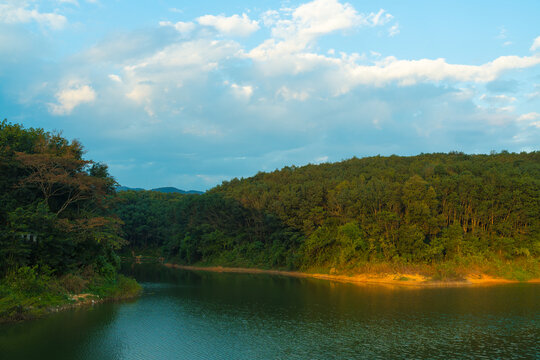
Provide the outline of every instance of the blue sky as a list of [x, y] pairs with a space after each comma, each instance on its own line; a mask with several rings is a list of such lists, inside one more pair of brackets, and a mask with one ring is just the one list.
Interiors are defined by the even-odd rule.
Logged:
[[148, 1], [60, 0], [50, 1], [0, 0], [0, 117], [28, 126], [62, 131], [68, 139], [79, 139], [87, 150], [87, 158], [107, 163], [113, 176], [123, 185], [137, 187], [175, 186], [184, 189], [204, 190], [235, 177], [245, 177], [293, 164], [300, 165], [376, 155], [412, 155], [424, 152], [447, 152], [488, 153], [492, 150], [527, 151], [540, 150], [540, 1], [382, 1], [378, 2], [325, 0], [303, 1]]

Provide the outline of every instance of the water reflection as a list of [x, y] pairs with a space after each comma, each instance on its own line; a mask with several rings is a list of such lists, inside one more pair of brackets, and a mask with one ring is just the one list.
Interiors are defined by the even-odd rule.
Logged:
[[265, 275], [194, 272], [142, 264], [126, 270], [143, 283], [145, 291], [139, 300], [131, 303], [98, 305], [92, 311], [73, 311], [35, 322], [0, 327], [0, 353], [14, 359], [267, 359], [445, 358], [537, 358], [539, 354], [537, 341], [540, 330], [540, 286], [528, 284], [475, 288], [390, 289], [374, 285], [364, 286], [326, 282], [322, 280]]
[[[0, 359], [75, 359], [80, 358], [80, 351], [90, 336], [101, 333], [115, 321], [118, 305], [110, 304], [70, 310], [53, 315], [40, 320], [4, 325], [0, 326]], [[112, 353], [113, 348], [103, 350], [108, 353]]]

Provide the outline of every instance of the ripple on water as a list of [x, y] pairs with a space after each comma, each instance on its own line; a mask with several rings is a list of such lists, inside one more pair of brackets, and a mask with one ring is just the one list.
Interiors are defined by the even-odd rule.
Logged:
[[539, 286], [533, 285], [467, 289], [442, 289], [390, 290], [378, 287], [363, 287], [346, 284], [337, 284], [316, 280], [240, 274], [200, 274], [168, 269], [167, 282], [145, 282], [143, 295], [136, 302], [98, 305], [91, 311], [66, 313], [43, 320], [0, 329], [0, 354], [8, 355], [8, 359], [247, 359], [425, 359], [539, 359], [538, 341], [540, 330]]

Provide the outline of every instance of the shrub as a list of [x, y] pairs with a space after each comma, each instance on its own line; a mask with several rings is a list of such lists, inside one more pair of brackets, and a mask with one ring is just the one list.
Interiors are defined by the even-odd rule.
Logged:
[[48, 275], [40, 275], [37, 271], [37, 266], [31, 267], [24, 266], [26, 267], [21, 267], [7, 275], [4, 280], [5, 285], [17, 292], [31, 294], [38, 294], [43, 292], [47, 289], [50, 278]]
[[60, 285], [66, 289], [69, 293], [76, 294], [80, 293], [87, 287], [88, 281], [77, 275], [71, 274], [66, 274], [59, 279]]

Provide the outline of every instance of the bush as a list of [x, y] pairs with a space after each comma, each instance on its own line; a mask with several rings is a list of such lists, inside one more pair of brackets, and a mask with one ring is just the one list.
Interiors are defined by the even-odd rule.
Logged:
[[60, 285], [70, 293], [74, 294], [78, 294], [82, 292], [88, 285], [88, 281], [77, 275], [71, 274], [66, 274], [59, 279]]
[[66, 274], [59, 278], [51, 275], [51, 271], [45, 268], [38, 272], [37, 267], [22, 267], [0, 279], [0, 322], [26, 319], [39, 317], [47, 313], [54, 307], [72, 304], [74, 302], [68, 294], [78, 294], [84, 291], [98, 296], [103, 299], [120, 299], [134, 297], [141, 291], [141, 287], [135, 280], [121, 275], [113, 276], [103, 276], [94, 271], [94, 267], [88, 267], [83, 271], [83, 275], [73, 274]]
[[6, 286], [17, 292], [29, 294], [39, 294], [47, 290], [51, 278], [46, 274], [39, 274], [37, 271], [37, 266], [31, 267], [24, 266], [10, 273], [5, 277], [4, 282]]
[[44, 268], [40, 274], [37, 270], [37, 267], [22, 267], [8, 274], [5, 278], [0, 281], [0, 321], [11, 320], [18, 320], [40, 316], [46, 312], [49, 307], [61, 304], [67, 300], [63, 290], [59, 285], [55, 278], [50, 276], [50, 271]]
[[135, 280], [122, 275], [118, 275], [117, 284], [117, 289], [118, 289], [117, 293], [119, 297], [133, 297], [137, 295], [141, 292], [142, 288]]
[[461, 281], [465, 280], [465, 275], [460, 271], [463, 269], [456, 267], [455, 263], [448, 262], [444, 262], [435, 265], [435, 272], [431, 279], [435, 281]]

